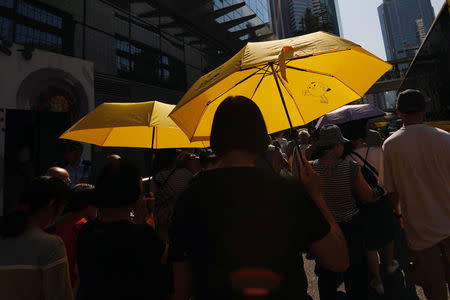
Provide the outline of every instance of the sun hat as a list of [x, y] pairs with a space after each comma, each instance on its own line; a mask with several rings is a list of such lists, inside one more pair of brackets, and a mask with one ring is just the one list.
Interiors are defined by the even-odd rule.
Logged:
[[331, 146], [338, 144], [343, 144], [351, 141], [347, 140], [349, 139], [344, 138], [338, 126], [334, 125], [326, 125], [322, 127], [321, 128], [319, 134], [319, 139], [316, 145], [320, 147], [324, 147]]

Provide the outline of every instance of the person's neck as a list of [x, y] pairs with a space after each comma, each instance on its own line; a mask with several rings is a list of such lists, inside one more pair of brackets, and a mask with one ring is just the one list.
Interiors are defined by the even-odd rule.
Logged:
[[237, 151], [231, 151], [223, 155], [220, 160], [219, 167], [254, 167], [255, 165], [255, 160], [257, 159], [257, 155], [244, 151], [239, 151], [235, 150]]
[[319, 158], [319, 160], [323, 165], [332, 166], [337, 165], [342, 159], [336, 156], [333, 152], [330, 152]]
[[123, 220], [130, 220], [130, 214], [131, 208], [129, 207], [121, 207], [117, 208], [104, 208], [102, 209], [102, 213], [100, 219], [103, 222], [115, 222]]
[[359, 139], [352, 141], [352, 143], [355, 149], [361, 148], [366, 146], [366, 145], [362, 139]]
[[28, 216], [27, 221], [27, 228], [30, 229], [40, 229], [42, 230], [46, 228], [49, 222], [47, 218], [38, 213], [39, 214]]
[[403, 126], [405, 127], [407, 126], [416, 125], [423, 124], [423, 120], [404, 120], [403, 122]]

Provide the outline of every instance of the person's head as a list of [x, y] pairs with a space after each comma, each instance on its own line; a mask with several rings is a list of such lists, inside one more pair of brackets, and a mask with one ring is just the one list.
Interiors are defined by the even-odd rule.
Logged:
[[356, 120], [348, 122], [339, 126], [342, 132], [343, 136], [351, 141], [353, 141], [361, 139], [365, 139], [367, 135], [367, 126], [368, 120], [366, 119], [362, 119], [360, 120]]
[[290, 141], [297, 140], [299, 137], [299, 131], [294, 129], [290, 130], [289, 130], [286, 135]]
[[97, 209], [95, 206], [96, 199], [95, 194], [95, 190], [94, 186], [90, 184], [81, 183], [76, 185], [72, 188], [70, 194], [69, 201], [67, 205], [66, 210], [74, 213], [82, 213], [86, 217], [90, 219], [96, 218], [97, 214]]
[[83, 151], [83, 147], [81, 143], [73, 141], [68, 141], [66, 145], [65, 159], [71, 164], [74, 165], [79, 163], [80, 162]]
[[52, 225], [60, 214], [63, 212], [68, 195], [68, 186], [61, 180], [57, 178], [48, 176], [34, 178], [23, 194], [21, 201], [24, 204], [19, 208], [6, 216], [1, 227], [1, 234], [3, 238], [14, 237], [20, 236], [26, 229], [30, 219], [33, 219], [34, 223], [43, 229]]
[[168, 169], [172, 168], [176, 166], [177, 150], [175, 149], [162, 149], [157, 151], [157, 163], [158, 165], [156, 169], [159, 170], [164, 169]]
[[316, 144], [317, 148], [320, 153], [319, 156], [322, 158], [333, 158], [337, 159], [342, 157], [344, 150], [344, 144], [350, 141], [344, 138], [338, 126], [334, 125], [324, 125], [320, 130], [319, 134], [319, 138]]
[[420, 90], [407, 89], [407, 90], [400, 92], [397, 98], [396, 109], [397, 113], [406, 125], [411, 124], [419, 124], [423, 122], [425, 116], [426, 108], [426, 104], [427, 100], [424, 94]]
[[211, 151], [202, 151], [199, 156], [200, 163], [203, 170], [207, 170], [212, 169], [215, 167], [218, 162], [217, 156]]
[[279, 149], [281, 149], [281, 144], [279, 143], [280, 142], [276, 140], [272, 142], [272, 145]]
[[45, 175], [46, 176], [57, 178], [61, 180], [67, 184], [67, 186], [70, 186], [71, 182], [71, 180], [69, 174], [67, 170], [63, 168], [54, 166], [56, 167], [54, 167], [49, 168], [46, 172]]
[[100, 171], [95, 187], [95, 196], [98, 207], [105, 208], [112, 208], [133, 207], [138, 200], [142, 191], [141, 174], [139, 168], [132, 163], [123, 159], [107, 165]]
[[114, 161], [117, 161], [121, 159], [121, 156], [117, 154], [112, 154], [108, 155], [106, 159], [107, 161], [107, 163]]
[[299, 133], [299, 140], [301, 144], [305, 145], [309, 144], [310, 140], [310, 134], [305, 130], [304, 130]]
[[214, 152], [219, 158], [228, 153], [234, 151], [241, 151], [256, 156], [262, 156], [266, 151], [269, 143], [267, 129], [261, 112], [256, 104], [251, 100], [243, 96], [230, 96], [219, 105], [215, 114], [212, 126], [210, 139], [211, 147]]

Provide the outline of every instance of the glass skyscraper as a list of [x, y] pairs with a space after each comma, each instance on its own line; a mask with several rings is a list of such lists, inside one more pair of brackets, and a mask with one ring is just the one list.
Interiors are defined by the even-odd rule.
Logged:
[[340, 15], [337, 0], [312, 0], [313, 13], [319, 17], [320, 24], [328, 27], [328, 31], [338, 36], [342, 34]]
[[306, 9], [308, 8], [312, 10], [312, 5], [311, 0], [289, 0], [288, 2], [289, 14], [289, 25], [291, 32], [295, 32], [296, 30], [301, 29], [300, 22], [303, 18], [305, 14]]
[[420, 46], [433, 22], [435, 17], [433, 9], [429, 0], [383, 0], [383, 2], [378, 8], [378, 12], [387, 60], [393, 60], [408, 57], [413, 57]]
[[[231, 11], [225, 15], [215, 19], [219, 23], [224, 23], [251, 15], [255, 15], [255, 17], [245, 22], [243, 22], [229, 29], [230, 32], [240, 31], [253, 26], [266, 25], [256, 31], [256, 36], [268, 35], [272, 33], [269, 27], [270, 19], [270, 15], [269, 4], [267, 0], [213, 0], [214, 10], [218, 10], [238, 4], [245, 3], [245, 5], [237, 9]], [[241, 40], [247, 40], [252, 37], [248, 34], [240, 37]]]

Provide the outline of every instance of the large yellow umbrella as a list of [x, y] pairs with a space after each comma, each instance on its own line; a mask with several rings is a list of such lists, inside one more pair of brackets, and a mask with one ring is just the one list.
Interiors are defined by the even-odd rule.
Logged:
[[191, 141], [208, 141], [214, 115], [219, 104], [229, 95], [243, 95], [253, 100], [259, 107], [264, 117], [269, 133], [306, 124], [315, 119], [348, 103], [361, 98], [366, 92], [391, 66], [354, 43], [324, 32], [318, 32], [288, 39], [263, 42], [249, 43], [231, 59], [219, 67], [200, 78], [188, 91], [169, 115], [187, 135]]
[[155, 101], [131, 103], [103, 103], [94, 110], [80, 120], [59, 137], [62, 139], [66, 139], [93, 144], [100, 146], [117, 147], [132, 147], [158, 149], [169, 148], [201, 148], [209, 146], [209, 142], [197, 142], [191, 143], [183, 131], [167, 116], [175, 106]]

